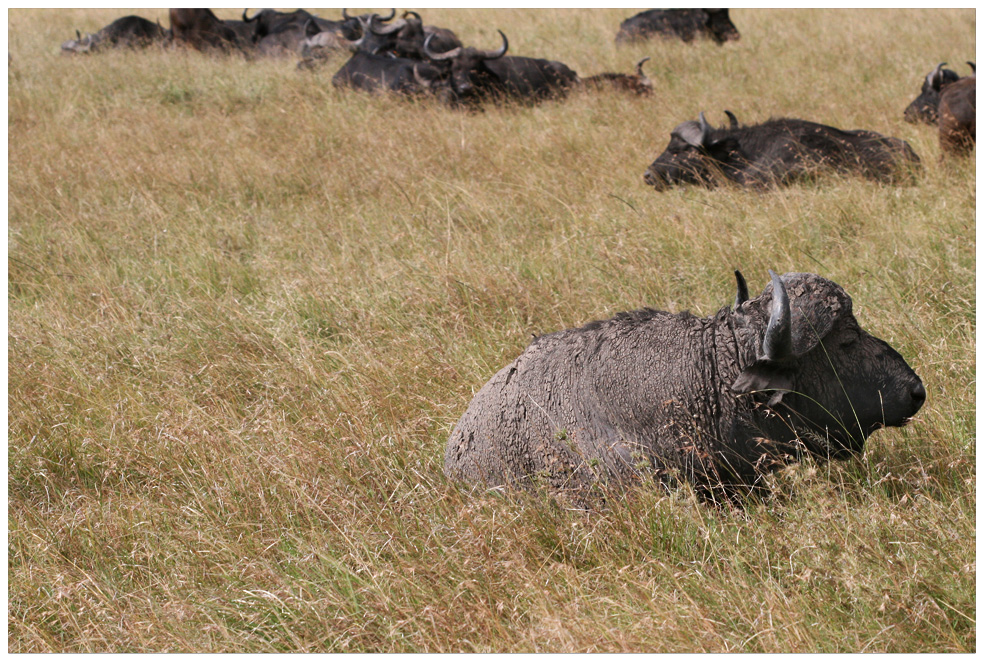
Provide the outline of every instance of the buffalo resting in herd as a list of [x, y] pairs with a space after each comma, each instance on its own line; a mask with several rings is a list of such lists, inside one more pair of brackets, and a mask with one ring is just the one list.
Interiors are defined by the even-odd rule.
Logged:
[[939, 137], [942, 154], [961, 155], [970, 154], [976, 143], [976, 76], [971, 76], [946, 86], [942, 93], [939, 108]]
[[675, 39], [691, 42], [698, 36], [710, 38], [719, 45], [725, 42], [740, 39], [740, 34], [730, 18], [728, 9], [650, 9], [623, 21], [616, 36], [616, 43], [620, 44], [640, 41], [656, 37]]
[[341, 53], [350, 56], [332, 78], [333, 86], [371, 92], [394, 92], [409, 96], [429, 95], [448, 105], [475, 107], [488, 101], [515, 101], [529, 103], [564, 97], [574, 89], [611, 89], [639, 95], [652, 94], [653, 84], [641, 68], [648, 56], [637, 62], [635, 74], [606, 72], [582, 78], [568, 66], [556, 60], [508, 55], [509, 41], [501, 31], [502, 46], [488, 50], [464, 46], [451, 29], [425, 24], [419, 12], [407, 11], [398, 19], [394, 8], [386, 15], [375, 14], [351, 15], [344, 8], [340, 20], [325, 19], [304, 10], [285, 12], [266, 8], [251, 15], [245, 9], [240, 20], [221, 20], [209, 9], [169, 9], [169, 31], [138, 16], [120, 18], [96, 34], [62, 44], [63, 53], [86, 53], [104, 46], [137, 46], [157, 42], [168, 45], [182, 44], [201, 51], [238, 52], [249, 58], [300, 55], [299, 69], [314, 69]]
[[[960, 76], [952, 70], [943, 68], [946, 62], [940, 62], [932, 71], [928, 73], [923, 82], [920, 93], [906, 108], [904, 112], [904, 118], [907, 122], [916, 123], [937, 124], [939, 117], [938, 112], [942, 90], [949, 85], [960, 80]], [[967, 63], [975, 73], [975, 62], [967, 62]]]
[[104, 49], [117, 48], [142, 48], [156, 44], [163, 45], [170, 35], [170, 31], [165, 29], [158, 24], [138, 16], [128, 15], [114, 21], [95, 33], [87, 33], [84, 37], [76, 29], [76, 39], [64, 42], [61, 46], [61, 52], [65, 55], [94, 53]]
[[739, 271], [735, 303], [708, 318], [644, 309], [535, 338], [525, 351], [481, 388], [451, 433], [445, 453], [445, 472], [451, 479], [493, 487], [543, 488], [589, 507], [598, 498], [595, 486], [622, 487], [650, 477], [665, 485], [687, 480], [705, 498], [738, 498], [761, 485], [763, 476], [808, 455], [822, 460], [848, 458], [861, 452], [868, 436], [880, 427], [905, 425], [921, 408], [927, 394], [919, 377], [893, 347], [862, 329], [852, 311], [852, 299], [839, 285], [812, 273], [787, 273], [780, 277], [770, 271], [771, 283], [753, 300]]
[[919, 165], [919, 158], [906, 141], [865, 130], [847, 131], [801, 119], [772, 119], [757, 125], [739, 126], [733, 115], [729, 113], [730, 127], [712, 128], [700, 112], [699, 121], [684, 122], [673, 129], [669, 143], [664, 151], [646, 170], [644, 180], [659, 191], [676, 184], [696, 184], [711, 186], [721, 179], [748, 186], [764, 186], [787, 183], [813, 174], [822, 169], [859, 174], [871, 179], [890, 180], [906, 174]]

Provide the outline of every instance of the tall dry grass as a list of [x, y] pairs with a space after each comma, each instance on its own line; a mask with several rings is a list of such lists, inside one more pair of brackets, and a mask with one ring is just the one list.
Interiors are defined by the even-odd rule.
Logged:
[[[490, 48], [503, 28], [515, 53], [561, 58], [582, 74], [628, 70], [646, 54], [656, 96], [577, 95], [563, 102], [462, 114], [428, 103], [336, 92], [329, 83], [337, 62], [312, 75], [295, 71], [293, 63], [154, 51], [62, 59], [59, 43], [131, 10], [8, 11], [8, 438], [8, 650], [15, 652], [285, 651], [442, 652], [602, 651], [885, 652], [976, 650], [975, 162], [941, 163], [933, 128], [904, 124], [901, 113], [930, 67], [945, 59], [963, 73], [976, 48], [974, 11], [733, 11], [743, 41], [725, 46], [655, 42], [616, 51], [612, 37], [628, 10], [428, 10], [425, 19], [454, 28], [466, 42]], [[645, 305], [709, 315], [732, 299], [736, 266], [758, 292], [769, 269], [819, 272], [847, 288], [863, 325], [898, 348], [925, 381], [929, 398], [914, 425], [873, 434], [864, 457], [840, 465], [803, 464], [775, 477], [773, 495], [736, 512], [704, 506], [685, 488], [668, 493], [654, 486], [614, 498], [611, 509], [588, 514], [566, 511], [540, 495], [483, 493], [447, 483], [441, 469], [445, 438], [475, 391], [537, 335]], [[718, 124], [726, 107], [746, 123], [784, 115], [886, 133], [909, 140], [924, 164], [914, 184], [897, 187], [837, 177], [768, 192], [684, 188], [656, 194], [641, 177], [678, 123], [704, 110]]]

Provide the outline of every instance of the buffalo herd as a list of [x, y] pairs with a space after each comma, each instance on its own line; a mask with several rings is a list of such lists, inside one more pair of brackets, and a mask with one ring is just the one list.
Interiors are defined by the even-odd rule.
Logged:
[[[708, 318], [645, 309], [535, 338], [525, 351], [480, 389], [453, 429], [446, 448], [445, 471], [451, 479], [491, 486], [544, 487], [590, 504], [599, 485], [622, 485], [649, 476], [666, 485], [684, 479], [706, 496], [745, 494], [761, 485], [763, 475], [805, 456], [831, 460], [860, 453], [868, 436], [879, 427], [905, 425], [919, 410], [927, 396], [921, 380], [894, 348], [862, 329], [852, 311], [852, 299], [842, 287], [814, 273], [773, 273], [761, 294], [751, 299], [744, 277], [738, 271], [735, 301]], [[565, 97], [575, 90], [611, 89], [644, 96], [655, 92], [640, 60], [633, 74], [605, 72], [584, 78], [561, 61], [513, 55], [505, 32], [488, 49], [465, 45], [451, 29], [425, 24], [418, 12], [350, 15], [328, 20], [303, 10], [243, 12], [241, 20], [221, 20], [210, 9], [170, 9], [168, 28], [137, 16], [122, 17], [101, 30], [63, 43], [63, 54], [94, 53], [105, 49], [186, 46], [195, 50], [243, 54], [246, 58], [296, 56], [302, 71], [322, 67], [336, 52], [348, 57], [331, 79], [334, 87], [435, 98], [451, 106], [478, 109], [492, 103], [533, 103]], [[913, 176], [921, 161], [908, 142], [868, 130], [845, 130], [803, 119], [775, 118], [745, 125], [728, 109], [726, 126], [713, 127], [703, 113], [674, 127], [666, 148], [644, 172], [644, 181], [658, 192], [677, 185], [768, 187], [808, 178], [826, 170], [888, 182]], [[976, 81], [973, 62], [966, 78], [945, 67], [943, 62], [926, 74], [919, 96], [904, 110], [905, 121], [937, 125], [942, 155], [966, 154], [974, 150], [976, 137]], [[727, 9], [653, 9], [625, 19], [616, 34], [616, 45], [655, 38], [689, 41], [702, 37], [721, 45], [741, 39]]]

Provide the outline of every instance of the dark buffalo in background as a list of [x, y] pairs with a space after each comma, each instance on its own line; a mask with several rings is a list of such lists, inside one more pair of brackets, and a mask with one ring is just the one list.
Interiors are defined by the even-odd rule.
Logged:
[[969, 76], [945, 87], [941, 96], [939, 108], [939, 139], [942, 153], [958, 155], [966, 154], [972, 151], [976, 143], [976, 76]]
[[421, 16], [417, 12], [405, 11], [402, 17], [384, 26], [378, 25], [378, 20], [369, 20], [368, 29], [378, 37], [386, 39], [386, 47], [382, 50], [391, 50], [396, 56], [419, 60], [427, 59], [422, 46], [429, 37], [431, 49], [436, 52], [443, 53], [462, 46], [461, 42], [452, 30], [423, 24]]
[[[937, 124], [939, 118], [938, 111], [940, 100], [940, 95], [944, 87], [959, 80], [959, 75], [954, 71], [943, 68], [946, 62], [941, 62], [924, 78], [920, 93], [906, 108], [904, 112], [904, 118], [907, 122], [916, 123]], [[968, 62], [972, 69], [976, 69], [974, 63]]]
[[319, 67], [339, 52], [357, 52], [378, 53], [392, 48], [394, 40], [387, 36], [382, 37], [370, 30], [370, 26], [387, 22], [395, 17], [396, 9], [391, 9], [389, 16], [381, 16], [377, 14], [349, 15], [346, 9], [342, 9], [342, 20], [336, 21], [314, 17], [316, 23], [320, 30], [305, 37], [298, 47], [302, 59], [298, 64], [298, 69], [309, 70]]
[[129, 15], [118, 19], [94, 33], [88, 33], [83, 37], [77, 29], [76, 34], [77, 39], [64, 42], [61, 46], [61, 52], [68, 55], [75, 54], [91, 53], [108, 48], [141, 48], [156, 44], [163, 44], [169, 35], [168, 31], [156, 23], [135, 15]]
[[438, 78], [442, 72], [431, 64], [405, 58], [399, 58], [361, 51], [357, 51], [332, 78], [332, 85], [337, 88], [350, 88], [370, 92], [395, 92], [410, 95], [428, 93], [430, 87], [425, 81]]
[[237, 43], [247, 48], [253, 42], [254, 26], [251, 24], [241, 20], [229, 19], [223, 19], [222, 23], [236, 34]]
[[211, 10], [206, 8], [173, 8], [168, 11], [173, 42], [186, 44], [198, 50], [211, 50], [215, 49], [227, 52], [233, 50], [244, 52], [249, 45], [242, 42], [237, 31], [230, 27], [223, 21], [217, 18]]
[[458, 47], [446, 52], [437, 52], [430, 47], [435, 35], [428, 36], [424, 43], [424, 53], [434, 64], [444, 68], [444, 76], [454, 98], [459, 102], [468, 103], [489, 100], [511, 100], [533, 102], [565, 96], [578, 82], [577, 74], [561, 62], [537, 58], [505, 55], [509, 45], [505, 34], [499, 30], [503, 45], [497, 50], [483, 50], [470, 47]]
[[719, 44], [729, 41], [740, 39], [740, 34], [730, 18], [728, 9], [650, 9], [623, 21], [616, 36], [616, 43], [627, 43], [649, 39], [653, 37], [676, 38], [689, 42], [698, 36], [707, 37]]
[[667, 485], [684, 478], [705, 496], [739, 496], [761, 483], [762, 476], [808, 455], [820, 459], [846, 459], [862, 451], [869, 434], [884, 426], [902, 426], [919, 411], [927, 395], [923, 383], [894, 348], [863, 330], [852, 312], [852, 298], [838, 284], [814, 274], [789, 272], [780, 277], [770, 271], [772, 281], [758, 298], [749, 299], [744, 280], [737, 271], [738, 291], [733, 308], [725, 307], [709, 318], [644, 309], [536, 338], [518, 358], [502, 369], [477, 393], [451, 433], [445, 453], [445, 473], [452, 479], [489, 486], [543, 487], [589, 506], [593, 484], [626, 485], [650, 475]]
[[580, 79], [582, 84], [586, 89], [613, 89], [641, 95], [650, 95], [653, 91], [653, 84], [643, 71], [643, 64], [648, 61], [651, 57], [644, 57], [636, 63], [636, 74], [611, 73], [607, 72]]
[[264, 9], [249, 17], [247, 9], [243, 11], [242, 22], [253, 28], [249, 43], [262, 55], [273, 56], [295, 54], [299, 53], [303, 42], [309, 37], [321, 32], [315, 16], [304, 10], [296, 10], [292, 12], [282, 12], [271, 9]]
[[664, 152], [650, 165], [643, 178], [659, 191], [675, 184], [713, 185], [720, 176], [742, 185], [758, 186], [785, 183], [823, 168], [844, 172], [854, 172], [873, 179], [891, 179], [919, 163], [919, 158], [906, 141], [865, 130], [845, 131], [833, 127], [799, 119], [771, 119], [761, 124], [736, 127], [738, 121], [731, 115], [729, 128], [712, 128], [700, 112], [700, 121], [683, 122], [672, 131], [670, 141]]

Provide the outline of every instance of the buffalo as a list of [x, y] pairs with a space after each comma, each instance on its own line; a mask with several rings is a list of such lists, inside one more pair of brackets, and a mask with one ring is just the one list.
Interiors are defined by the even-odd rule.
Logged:
[[409, 95], [428, 93], [431, 86], [428, 81], [438, 78], [442, 72], [431, 64], [405, 58], [391, 57], [357, 50], [332, 78], [332, 85], [337, 88], [351, 88], [369, 92], [396, 92]]
[[423, 48], [424, 41], [430, 38], [430, 47], [441, 54], [463, 45], [451, 30], [423, 24], [422, 19], [417, 12], [406, 11], [402, 17], [385, 26], [377, 26], [376, 18], [370, 18], [367, 28], [380, 41], [376, 51], [392, 51], [396, 56], [419, 60], [426, 58]]
[[771, 281], [760, 296], [750, 299], [744, 279], [737, 270], [738, 289], [734, 304], [707, 318], [643, 309], [535, 338], [524, 352], [481, 388], [451, 432], [445, 455], [445, 474], [453, 480], [497, 487], [544, 488], [577, 504], [589, 505], [599, 496], [594, 487], [622, 488], [648, 477], [668, 486], [685, 479], [701, 496], [735, 498], [762, 487], [762, 476], [808, 456], [819, 460], [846, 459], [862, 452], [867, 437], [880, 427], [905, 425], [919, 410], [927, 395], [921, 380], [894, 348], [862, 329], [852, 312], [852, 300], [841, 286], [816, 274], [789, 273], [779, 276], [770, 270]]
[[829, 126], [799, 119], [772, 119], [757, 125], [739, 126], [733, 114], [729, 114], [730, 128], [712, 128], [700, 112], [700, 120], [684, 122], [676, 127], [664, 152], [649, 167], [643, 176], [646, 182], [660, 191], [674, 184], [690, 183], [710, 186], [722, 178], [742, 185], [761, 186], [789, 182], [824, 168], [860, 174], [871, 179], [890, 180], [918, 166], [920, 159], [906, 141], [865, 130], [845, 131]]
[[84, 37], [76, 30], [77, 39], [64, 42], [61, 46], [61, 52], [66, 55], [92, 53], [108, 48], [141, 48], [156, 44], [164, 44], [168, 37], [169, 32], [156, 23], [135, 15], [129, 15], [118, 19], [93, 34], [88, 32]]
[[640, 95], [651, 95], [653, 91], [653, 84], [643, 70], [643, 64], [648, 61], [651, 57], [644, 57], [636, 63], [636, 75], [607, 72], [580, 79], [582, 84], [586, 89], [599, 89], [608, 88]]
[[966, 154], [973, 150], [976, 142], [976, 76], [970, 76], [948, 85], [941, 95], [939, 107], [939, 139], [942, 153], [959, 155]]
[[299, 53], [304, 40], [322, 31], [315, 16], [304, 10], [296, 10], [292, 12], [281, 12], [271, 9], [264, 9], [249, 18], [247, 9], [243, 11], [242, 22], [252, 28], [250, 42], [261, 54], [273, 56]]
[[453, 98], [459, 102], [469, 103], [486, 100], [515, 100], [533, 102], [565, 96], [579, 81], [577, 74], [563, 63], [551, 60], [505, 55], [509, 45], [505, 34], [500, 30], [502, 45], [499, 49], [485, 50], [469, 47], [458, 47], [442, 53], [433, 50], [432, 43], [437, 35], [431, 33], [422, 44], [424, 53], [434, 64], [445, 68], [445, 75]]
[[616, 43], [629, 43], [648, 39], [655, 36], [666, 38], [678, 38], [690, 43], [697, 36], [708, 37], [720, 45], [728, 41], [740, 39], [740, 34], [730, 18], [728, 9], [650, 9], [623, 21], [616, 36]]
[[245, 53], [244, 47], [248, 45], [243, 43], [238, 32], [223, 21], [217, 18], [211, 10], [206, 8], [178, 9], [173, 8], [168, 10], [173, 41], [183, 43], [202, 51], [215, 49], [227, 52], [234, 50]]
[[[940, 96], [943, 89], [950, 84], [960, 80], [960, 76], [954, 71], [943, 68], [946, 62], [941, 62], [932, 71], [928, 73], [923, 82], [920, 94], [907, 106], [904, 112], [905, 121], [913, 123], [937, 124], [939, 117], [938, 110], [940, 102]], [[973, 62], [968, 62], [973, 70], [975, 66]]]

